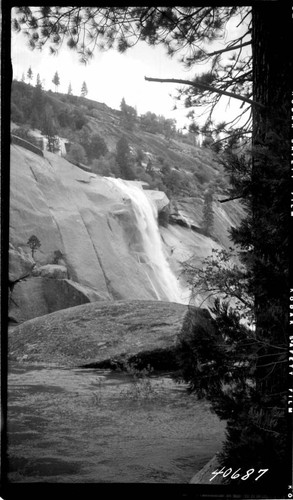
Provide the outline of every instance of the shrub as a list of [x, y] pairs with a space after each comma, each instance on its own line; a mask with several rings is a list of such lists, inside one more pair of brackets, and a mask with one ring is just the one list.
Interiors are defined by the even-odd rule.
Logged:
[[58, 264], [60, 259], [63, 259], [63, 255], [61, 251], [59, 250], [55, 250], [54, 253], [54, 257], [52, 263], [54, 264]]
[[85, 151], [83, 147], [79, 144], [72, 144], [70, 147], [69, 152], [66, 156], [67, 161], [71, 161], [74, 163], [81, 163], [85, 164], [87, 163], [87, 159]]
[[159, 225], [163, 226], [164, 227], [168, 227], [169, 222], [170, 212], [169, 207], [166, 207], [158, 213], [158, 221]]
[[11, 105], [11, 120], [14, 122], [18, 124], [22, 124], [25, 121], [23, 112], [18, 108], [16, 104], [12, 102]]

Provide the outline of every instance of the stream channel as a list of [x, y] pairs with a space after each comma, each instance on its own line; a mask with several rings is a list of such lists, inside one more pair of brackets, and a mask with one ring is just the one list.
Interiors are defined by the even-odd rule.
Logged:
[[68, 369], [12, 363], [9, 364], [8, 385], [8, 478], [10, 482], [91, 483], [188, 483], [194, 474], [204, 466], [221, 447], [226, 426], [210, 410], [207, 401], [198, 401], [194, 395], [188, 395], [184, 384], [175, 383], [169, 374], [153, 375], [138, 381], [126, 373], [82, 368]]

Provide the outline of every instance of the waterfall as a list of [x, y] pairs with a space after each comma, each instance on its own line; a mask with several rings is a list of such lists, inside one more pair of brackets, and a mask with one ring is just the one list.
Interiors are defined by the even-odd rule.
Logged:
[[[130, 200], [136, 220], [136, 224], [137, 228], [140, 232], [143, 250], [140, 254], [143, 255], [144, 268], [148, 279], [156, 295], [158, 300], [167, 300], [180, 303], [186, 303], [183, 299], [179, 284], [168, 263], [164, 253], [157, 220], [157, 206], [146, 195], [139, 183], [115, 178], [107, 178], [107, 181], [117, 189], [123, 197]], [[138, 255], [138, 263], [140, 259]]]

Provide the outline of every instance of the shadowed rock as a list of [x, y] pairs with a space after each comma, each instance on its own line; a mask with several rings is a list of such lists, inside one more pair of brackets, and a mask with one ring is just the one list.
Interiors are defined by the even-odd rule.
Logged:
[[19, 323], [29, 320], [36, 317], [40, 317], [59, 310], [69, 308], [87, 303], [106, 299], [94, 290], [67, 279], [55, 279], [48, 277], [43, 277], [31, 277], [20, 281], [15, 284], [10, 295], [9, 310], [9, 319], [14, 322]]

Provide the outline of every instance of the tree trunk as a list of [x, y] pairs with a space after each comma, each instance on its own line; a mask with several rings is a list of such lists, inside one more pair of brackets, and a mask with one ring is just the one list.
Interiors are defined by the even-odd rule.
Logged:
[[[280, 481], [286, 477], [286, 470], [289, 462], [286, 456], [286, 448], [289, 437], [286, 425], [287, 415], [286, 400], [287, 378], [288, 310], [289, 274], [288, 247], [290, 188], [290, 110], [292, 67], [288, 54], [292, 26], [290, 5], [282, 5], [278, 2], [257, 2], [253, 7], [253, 30], [252, 34], [254, 99], [266, 107], [253, 107], [253, 136], [252, 207], [251, 241], [254, 253], [253, 280], [252, 288], [255, 294], [256, 336], [259, 343], [258, 358], [256, 370], [256, 382], [259, 395], [258, 406], [263, 409], [265, 416], [259, 427], [264, 430], [263, 447], [267, 441], [271, 443], [272, 472]], [[279, 413], [275, 425], [273, 420], [277, 408]]]
[[253, 31], [252, 35], [254, 68], [253, 73], [254, 99], [263, 104], [266, 108], [253, 107], [253, 145], [255, 152], [253, 159], [252, 190], [252, 204], [253, 216], [252, 239], [255, 257], [255, 278], [257, 326], [267, 328], [269, 325], [266, 319], [271, 315], [270, 308], [276, 306], [286, 316], [278, 315], [278, 337], [285, 335], [288, 292], [288, 242], [290, 186], [290, 104], [291, 82], [291, 62], [288, 57], [289, 37], [291, 25], [291, 8], [275, 2], [264, 4], [260, 2], [253, 5]]

